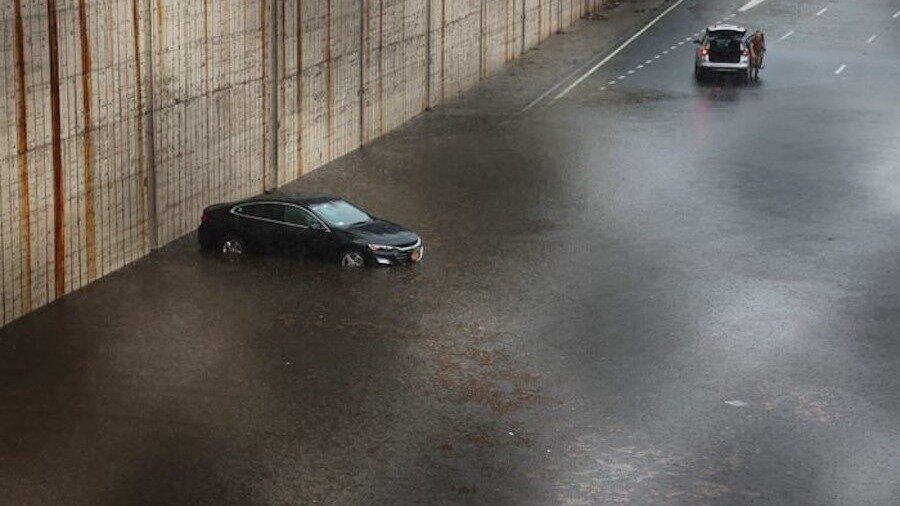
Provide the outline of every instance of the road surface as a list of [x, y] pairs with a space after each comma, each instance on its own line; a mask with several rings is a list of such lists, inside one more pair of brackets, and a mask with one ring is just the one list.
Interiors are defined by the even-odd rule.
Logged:
[[[246, 257], [233, 262], [200, 253], [192, 236], [0, 330], [0, 486], [9, 504], [446, 504], [900, 505], [900, 99], [900, 3], [895, 0], [685, 0], [637, 13], [646, 2], [626, 3], [550, 42], [469, 94], [286, 188], [343, 194], [380, 215], [419, 230], [427, 247], [425, 262], [414, 268], [355, 272], [285, 257]], [[765, 30], [770, 48], [760, 82], [746, 85], [725, 78], [698, 85], [692, 75], [693, 37], [705, 26], [722, 19]]]

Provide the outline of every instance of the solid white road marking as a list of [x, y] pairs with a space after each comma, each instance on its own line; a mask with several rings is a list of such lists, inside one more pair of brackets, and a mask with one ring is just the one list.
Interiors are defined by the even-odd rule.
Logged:
[[846, 67], [847, 66], [842, 64], [834, 73], [835, 75], [839, 75], [840, 74], [845, 70]]
[[605, 58], [592, 67], [584, 74], [558, 94], [556, 96], [551, 103], [557, 101], [563, 97], [589, 77], [650, 28], [670, 12], [682, 4], [686, 0], [678, 0], [672, 5], [660, 14], [611, 53]]
[[815, 16], [820, 16], [826, 12], [828, 11], [828, 10], [827, 6], [816, 13]]
[[728, 401], [724, 401], [726, 405], [727, 404], [734, 407], [744, 407], [748, 406], [748, 403], [744, 401], [738, 400], [730, 400]]
[[795, 33], [793, 30], [791, 30], [784, 35], [777, 40], [779, 41], [784, 41]]
[[873, 35], [867, 39], [866, 43], [869, 44], [871, 44], [878, 36], [879, 35], [875, 34]]
[[765, 1], [766, 0], [751, 0], [746, 4], [737, 10], [739, 11], [737, 12], [745, 12], [755, 7]]

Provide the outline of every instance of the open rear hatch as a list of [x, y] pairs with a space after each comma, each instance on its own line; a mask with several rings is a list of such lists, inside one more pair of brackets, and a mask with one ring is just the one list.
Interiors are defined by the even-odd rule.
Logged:
[[713, 63], [739, 63], [743, 49], [743, 45], [742, 40], [743, 32], [737, 31], [717, 31], [709, 33], [709, 61]]

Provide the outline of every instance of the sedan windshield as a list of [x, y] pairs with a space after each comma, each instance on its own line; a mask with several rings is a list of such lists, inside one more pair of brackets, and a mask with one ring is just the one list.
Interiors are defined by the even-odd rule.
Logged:
[[364, 212], [346, 201], [340, 200], [335, 200], [308, 205], [310, 209], [321, 218], [329, 227], [336, 228], [347, 228], [356, 225], [371, 222], [372, 218]]

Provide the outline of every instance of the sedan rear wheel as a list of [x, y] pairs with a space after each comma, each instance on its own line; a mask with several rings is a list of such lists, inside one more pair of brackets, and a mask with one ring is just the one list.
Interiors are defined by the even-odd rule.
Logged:
[[363, 257], [359, 252], [353, 250], [342, 253], [340, 260], [340, 265], [345, 268], [349, 268], [356, 269], [361, 268], [365, 266], [365, 261]]
[[223, 254], [230, 255], [239, 255], [243, 253], [245, 249], [245, 245], [243, 241], [239, 238], [234, 237], [230, 237], [225, 240], [222, 244], [221, 251]]

